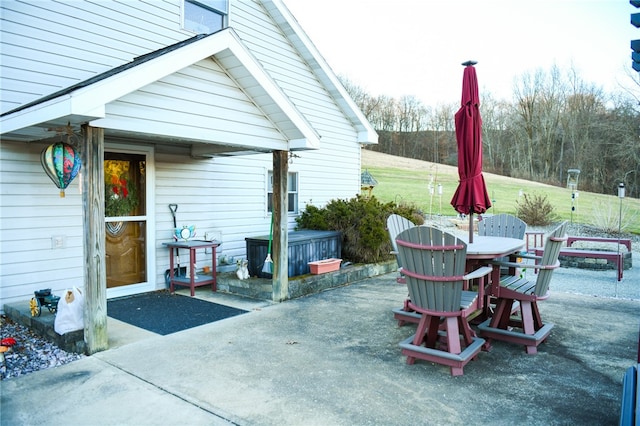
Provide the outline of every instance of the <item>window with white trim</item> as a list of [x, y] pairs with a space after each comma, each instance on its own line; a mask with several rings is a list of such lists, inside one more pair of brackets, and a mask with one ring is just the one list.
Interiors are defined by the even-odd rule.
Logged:
[[229, 9], [229, 5], [228, 0], [184, 0], [183, 7], [183, 28], [198, 34], [210, 34], [225, 28], [227, 24], [227, 17]]
[[[287, 179], [288, 205], [288, 213], [298, 213], [298, 172], [289, 172]], [[269, 170], [268, 173], [267, 196], [267, 211], [272, 213], [273, 209], [273, 171]]]

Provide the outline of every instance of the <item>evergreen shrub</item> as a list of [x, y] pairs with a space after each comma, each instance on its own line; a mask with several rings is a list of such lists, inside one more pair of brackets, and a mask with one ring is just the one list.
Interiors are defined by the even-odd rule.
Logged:
[[342, 235], [342, 261], [350, 261], [354, 263], [375, 263], [395, 258], [390, 254], [391, 245], [386, 226], [386, 221], [389, 215], [393, 213], [406, 217], [418, 225], [424, 224], [424, 217], [417, 207], [405, 204], [397, 206], [393, 203], [382, 204], [374, 196], [368, 197], [358, 195], [350, 200], [335, 199], [329, 202], [325, 207], [321, 208], [309, 204], [296, 220], [297, 224], [296, 229], [329, 230], [340, 231]]

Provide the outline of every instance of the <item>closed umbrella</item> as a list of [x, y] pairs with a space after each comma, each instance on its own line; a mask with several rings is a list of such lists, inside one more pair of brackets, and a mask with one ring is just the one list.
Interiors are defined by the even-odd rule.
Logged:
[[482, 122], [479, 110], [479, 101], [477, 77], [474, 66], [476, 62], [468, 61], [461, 64], [464, 65], [461, 106], [455, 115], [455, 127], [458, 150], [458, 162], [459, 184], [450, 203], [458, 213], [469, 215], [469, 243], [473, 242], [473, 213], [484, 213], [491, 205], [482, 173]]

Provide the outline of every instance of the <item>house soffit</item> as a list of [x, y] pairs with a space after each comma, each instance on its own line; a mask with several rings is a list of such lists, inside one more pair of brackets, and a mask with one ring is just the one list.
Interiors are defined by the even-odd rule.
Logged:
[[[319, 136], [244, 45], [231, 27], [210, 35], [200, 35], [137, 58], [128, 63], [8, 112], [0, 115], [0, 133], [4, 139], [28, 141], [44, 140], [56, 136], [55, 129], [70, 124], [74, 129], [85, 123], [104, 128], [107, 136], [142, 138], [148, 141], [194, 144], [204, 153], [206, 145], [233, 145], [232, 141], [208, 140], [205, 136], [183, 141], [173, 135], [157, 134], [136, 134], [135, 130], [128, 131], [122, 128], [109, 129], [109, 118], [106, 113], [106, 105], [208, 57], [215, 60], [246, 95], [264, 114], [282, 136], [282, 144], [278, 146], [242, 146], [244, 152], [255, 148], [258, 153], [275, 149], [282, 150], [315, 149], [319, 148]], [[225, 152], [230, 150], [218, 147], [215, 151]]]

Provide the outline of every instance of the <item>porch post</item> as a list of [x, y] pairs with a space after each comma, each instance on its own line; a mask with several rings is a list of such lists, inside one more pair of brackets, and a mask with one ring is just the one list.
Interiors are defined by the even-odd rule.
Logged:
[[288, 151], [273, 151], [273, 206], [272, 210], [273, 220], [273, 255], [272, 296], [272, 300], [278, 302], [285, 300], [288, 296], [288, 235], [287, 230], [288, 226], [287, 222], [288, 210], [288, 189], [287, 185], [288, 171]]
[[108, 349], [106, 294], [105, 241], [104, 202], [104, 172], [103, 168], [104, 150], [104, 129], [82, 125], [83, 145], [82, 184], [84, 252], [85, 265], [84, 276], [85, 303], [84, 308], [84, 338], [87, 354], [91, 354]]

